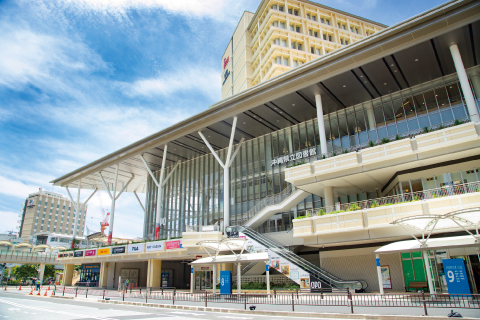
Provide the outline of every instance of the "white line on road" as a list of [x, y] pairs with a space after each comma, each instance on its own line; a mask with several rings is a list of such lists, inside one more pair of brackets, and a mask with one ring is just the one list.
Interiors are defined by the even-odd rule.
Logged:
[[16, 303], [9, 301], [0, 299], [0, 303], [3, 303], [11, 305], [17, 307], [34, 310], [38, 311], [54, 313], [71, 316], [76, 317], [80, 316], [84, 318], [88, 318], [100, 320], [117, 320], [112, 318], [94, 317], [96, 316], [83, 315], [76, 313], [72, 313], [54, 310], [45, 309], [36, 307], [33, 307]]
[[187, 315], [189, 315], [200, 316], [201, 314], [186, 312], [182, 312], [178, 311], [180, 312], [168, 312], [171, 314]]

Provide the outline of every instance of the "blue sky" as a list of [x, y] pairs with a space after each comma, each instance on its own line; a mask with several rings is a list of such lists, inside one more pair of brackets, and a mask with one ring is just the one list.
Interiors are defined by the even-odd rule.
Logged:
[[[16, 227], [21, 205], [27, 195], [41, 187], [65, 194], [64, 190], [50, 185], [49, 181], [133, 142], [203, 110], [220, 99], [221, 79], [221, 57], [244, 10], [255, 11], [261, 0], [0, 0], [0, 233]], [[327, 0], [320, 3], [389, 25], [397, 23], [442, 3], [435, 0], [401, 0]], [[131, 237], [142, 236], [143, 214], [133, 195], [125, 194], [118, 201], [115, 218], [114, 236]], [[101, 217], [100, 205], [108, 206], [108, 196], [102, 192], [90, 202], [86, 224], [97, 231]]]

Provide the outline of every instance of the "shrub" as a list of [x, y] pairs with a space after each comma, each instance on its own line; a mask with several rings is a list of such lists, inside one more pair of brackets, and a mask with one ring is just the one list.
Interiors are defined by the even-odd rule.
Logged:
[[422, 132], [424, 133], [428, 133], [430, 131], [428, 127], [427, 126], [423, 128]]
[[415, 195], [413, 199], [415, 200], [413, 201], [419, 201], [420, 199], [420, 197], [416, 195]]
[[376, 200], [374, 201], [370, 204], [370, 208], [375, 208], [379, 206], [377, 201]]
[[331, 214], [343, 213], [346, 211], [344, 210], [335, 210], [337, 211], [333, 211], [328, 214]]
[[325, 210], [321, 209], [318, 209], [317, 211], [317, 215], [322, 216], [326, 214]]
[[386, 138], [382, 138], [381, 140], [381, 144], [385, 144], [390, 142], [390, 139], [385, 137]]
[[395, 137], [396, 142], [397, 141], [402, 139], [403, 138], [399, 135], [401, 134], [397, 134]]
[[352, 203], [347, 210], [348, 211], [354, 211], [362, 209], [355, 203]]
[[377, 144], [373, 141], [369, 141], [368, 145], [371, 147], [373, 147]]
[[336, 152], [333, 152], [332, 156], [335, 156], [333, 157], [337, 156], [337, 153]]
[[463, 123], [459, 120], [457, 118], [454, 122], [454, 126], [456, 126], [461, 124]]
[[445, 129], [445, 126], [443, 124], [439, 124], [441, 125], [437, 128], [440, 130]]
[[349, 153], [349, 150], [348, 149], [344, 149], [343, 152], [345, 154]]

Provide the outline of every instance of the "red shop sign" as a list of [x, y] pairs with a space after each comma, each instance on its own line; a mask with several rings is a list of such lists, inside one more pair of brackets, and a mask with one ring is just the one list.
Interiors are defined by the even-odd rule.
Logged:
[[85, 252], [85, 256], [95, 256], [96, 254], [96, 250], [86, 250]]
[[167, 241], [166, 243], [166, 247], [167, 251], [169, 249], [177, 249], [181, 248], [181, 240], [176, 240], [174, 241]]

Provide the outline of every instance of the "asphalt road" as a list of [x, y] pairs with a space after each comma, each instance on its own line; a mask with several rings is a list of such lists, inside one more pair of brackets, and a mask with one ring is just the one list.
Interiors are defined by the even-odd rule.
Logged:
[[[265, 320], [265, 316], [258, 315], [226, 314], [222, 313], [193, 311], [155, 308], [106, 304], [92, 302], [57, 299], [46, 297], [29, 296], [24, 293], [20, 294], [19, 293], [0, 293], [0, 320], [85, 320], [89, 319], [102, 320], [133, 320], [166, 318], [174, 320], [210, 319], [213, 320], [234, 319], [243, 320], [252, 320], [261, 319]], [[301, 319], [303, 318], [285, 317], [275, 317], [271, 316], [269, 319], [281, 320], [294, 319]]]

